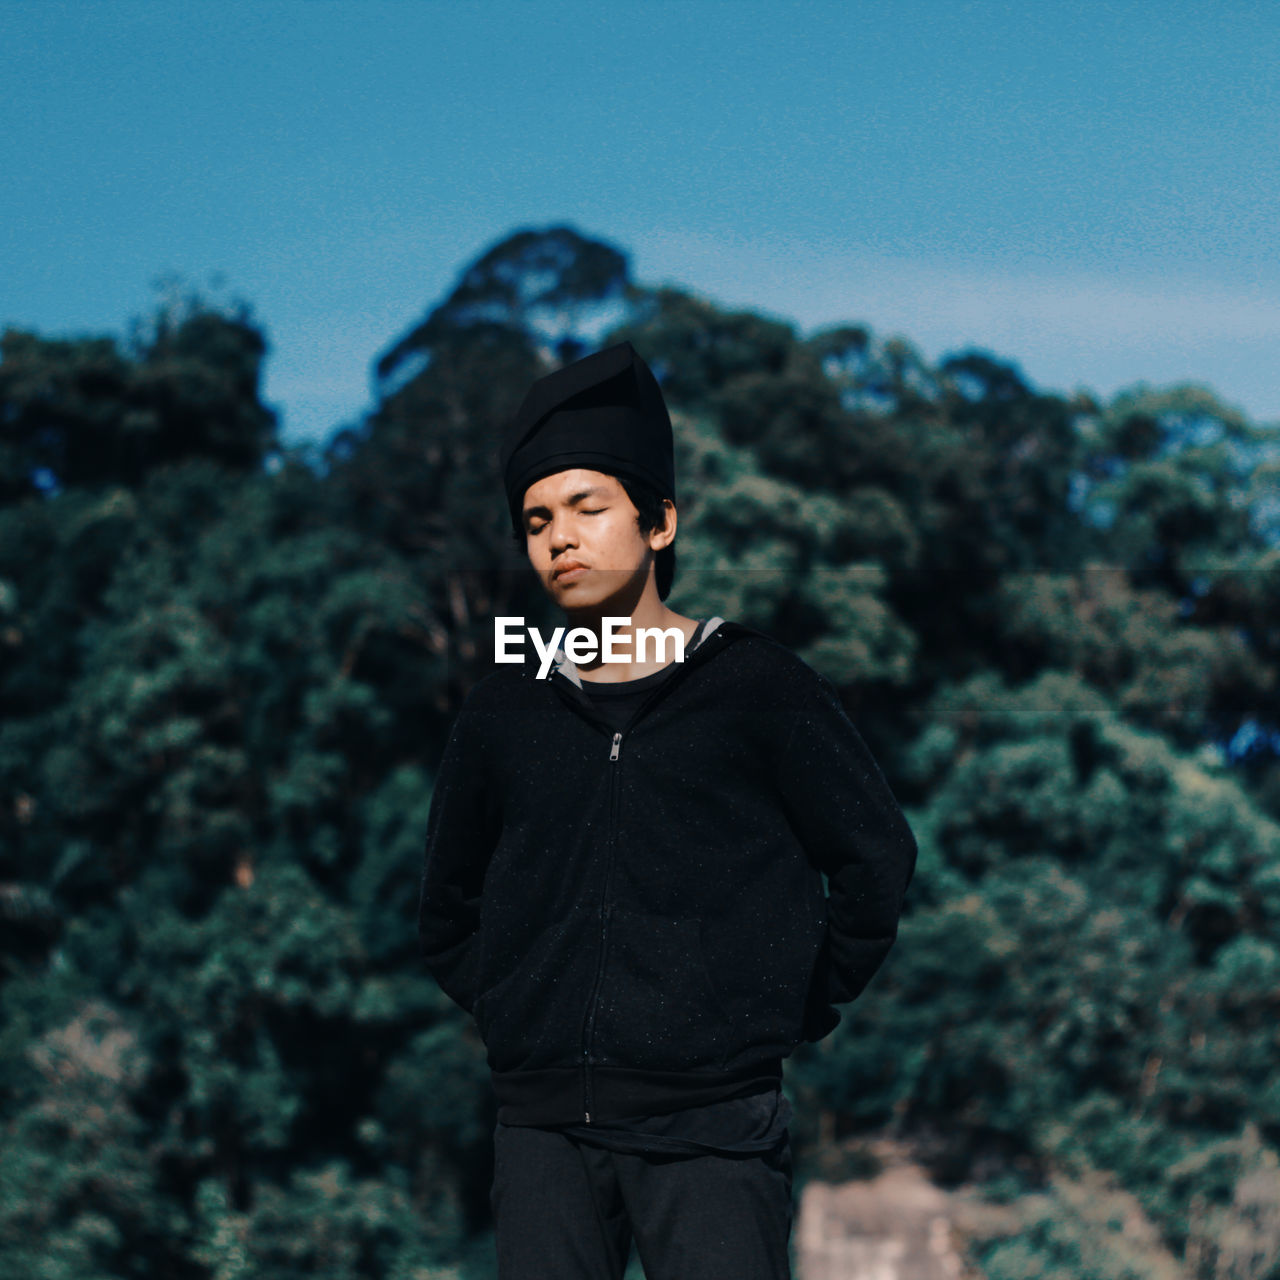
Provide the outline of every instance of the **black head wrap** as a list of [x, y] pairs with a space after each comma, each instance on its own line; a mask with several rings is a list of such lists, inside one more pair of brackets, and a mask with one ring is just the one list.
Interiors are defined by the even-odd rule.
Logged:
[[533, 482], [557, 471], [579, 467], [649, 482], [663, 497], [675, 500], [674, 452], [671, 422], [657, 379], [629, 342], [622, 342], [570, 364], [534, 382], [504, 434], [501, 452], [502, 471], [514, 531], [523, 532], [522, 508], [525, 491]]

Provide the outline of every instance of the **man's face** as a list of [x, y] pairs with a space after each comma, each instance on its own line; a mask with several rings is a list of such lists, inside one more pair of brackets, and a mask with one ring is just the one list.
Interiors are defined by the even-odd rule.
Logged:
[[595, 470], [574, 468], [546, 476], [526, 489], [522, 506], [527, 552], [548, 593], [564, 609], [590, 608], [623, 594], [638, 597], [646, 581], [654, 551], [671, 539], [659, 532], [641, 535], [637, 522], [638, 513], [619, 480]]

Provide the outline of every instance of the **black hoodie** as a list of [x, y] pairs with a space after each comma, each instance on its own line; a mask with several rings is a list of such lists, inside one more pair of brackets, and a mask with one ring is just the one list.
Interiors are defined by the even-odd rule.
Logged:
[[783, 1060], [803, 1041], [825, 1037], [881, 964], [895, 939], [902, 900], [915, 868], [916, 843], [892, 792], [829, 682], [784, 646], [743, 623], [719, 622], [617, 732], [602, 721], [567, 660], [539, 680], [536, 661], [497, 670], [474, 687], [454, 722], [437, 777], [428, 822], [418, 921], [422, 956], [444, 991], [475, 1019], [486, 1048], [501, 1121], [514, 1124], [600, 1123], [714, 1101], [781, 1076]]

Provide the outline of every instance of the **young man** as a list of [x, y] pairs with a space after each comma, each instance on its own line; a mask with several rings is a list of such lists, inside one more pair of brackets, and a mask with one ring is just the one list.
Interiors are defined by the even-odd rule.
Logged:
[[671, 425], [656, 379], [625, 342], [541, 378], [526, 395], [503, 444], [503, 471], [513, 528], [568, 625], [601, 633], [606, 618], [627, 618], [623, 641], [642, 628], [676, 628], [686, 641], [683, 661], [619, 645], [628, 662], [571, 662], [563, 649], [545, 680], [534, 661], [499, 668], [473, 688], [454, 723], [432, 795], [419, 912], [422, 955], [444, 991], [477, 1020], [498, 1104], [492, 1196], [500, 1280], [622, 1277], [633, 1239], [649, 1280], [777, 1280], [788, 1277], [792, 1216], [789, 1105], [781, 1090], [782, 1062], [801, 1042], [823, 1039], [878, 968], [892, 945], [916, 856], [915, 840], [889, 787], [828, 681], [782, 645], [740, 622], [689, 617], [667, 608], [677, 526]]

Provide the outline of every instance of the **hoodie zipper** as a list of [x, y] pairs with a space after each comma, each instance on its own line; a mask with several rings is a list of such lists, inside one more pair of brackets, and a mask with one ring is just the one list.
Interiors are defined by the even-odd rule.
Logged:
[[[591, 1087], [592, 1045], [598, 996], [608, 948], [608, 927], [612, 904], [607, 901], [618, 825], [617, 818], [618, 777], [620, 769], [620, 754], [623, 738], [649, 709], [670, 691], [673, 683], [685, 673], [687, 666], [657, 688], [636, 710], [623, 729], [612, 731], [608, 761], [615, 766], [610, 775], [609, 826], [607, 837], [608, 855], [599, 911], [601, 926], [599, 958], [585, 1017], [582, 1053], [584, 1122], [593, 1123], [591, 1113], [593, 1099]], [[712, 632], [697, 648], [696, 652], [703, 650], [708, 641], [716, 637], [717, 632]]]
[[[601, 898], [601, 938], [599, 959], [589, 1002], [583, 1052], [583, 1104], [585, 1123], [592, 1124], [591, 1113], [592, 1100], [590, 1068], [592, 1064], [591, 1048], [594, 1031], [597, 997], [607, 955], [609, 918], [612, 904], [608, 902], [608, 891], [611, 875], [617, 824], [616, 815], [618, 770], [611, 771], [609, 810], [610, 814], [608, 840], [609, 855]], [[609, 761], [615, 763], [619, 760], [623, 731], [616, 731], [612, 734]]]

